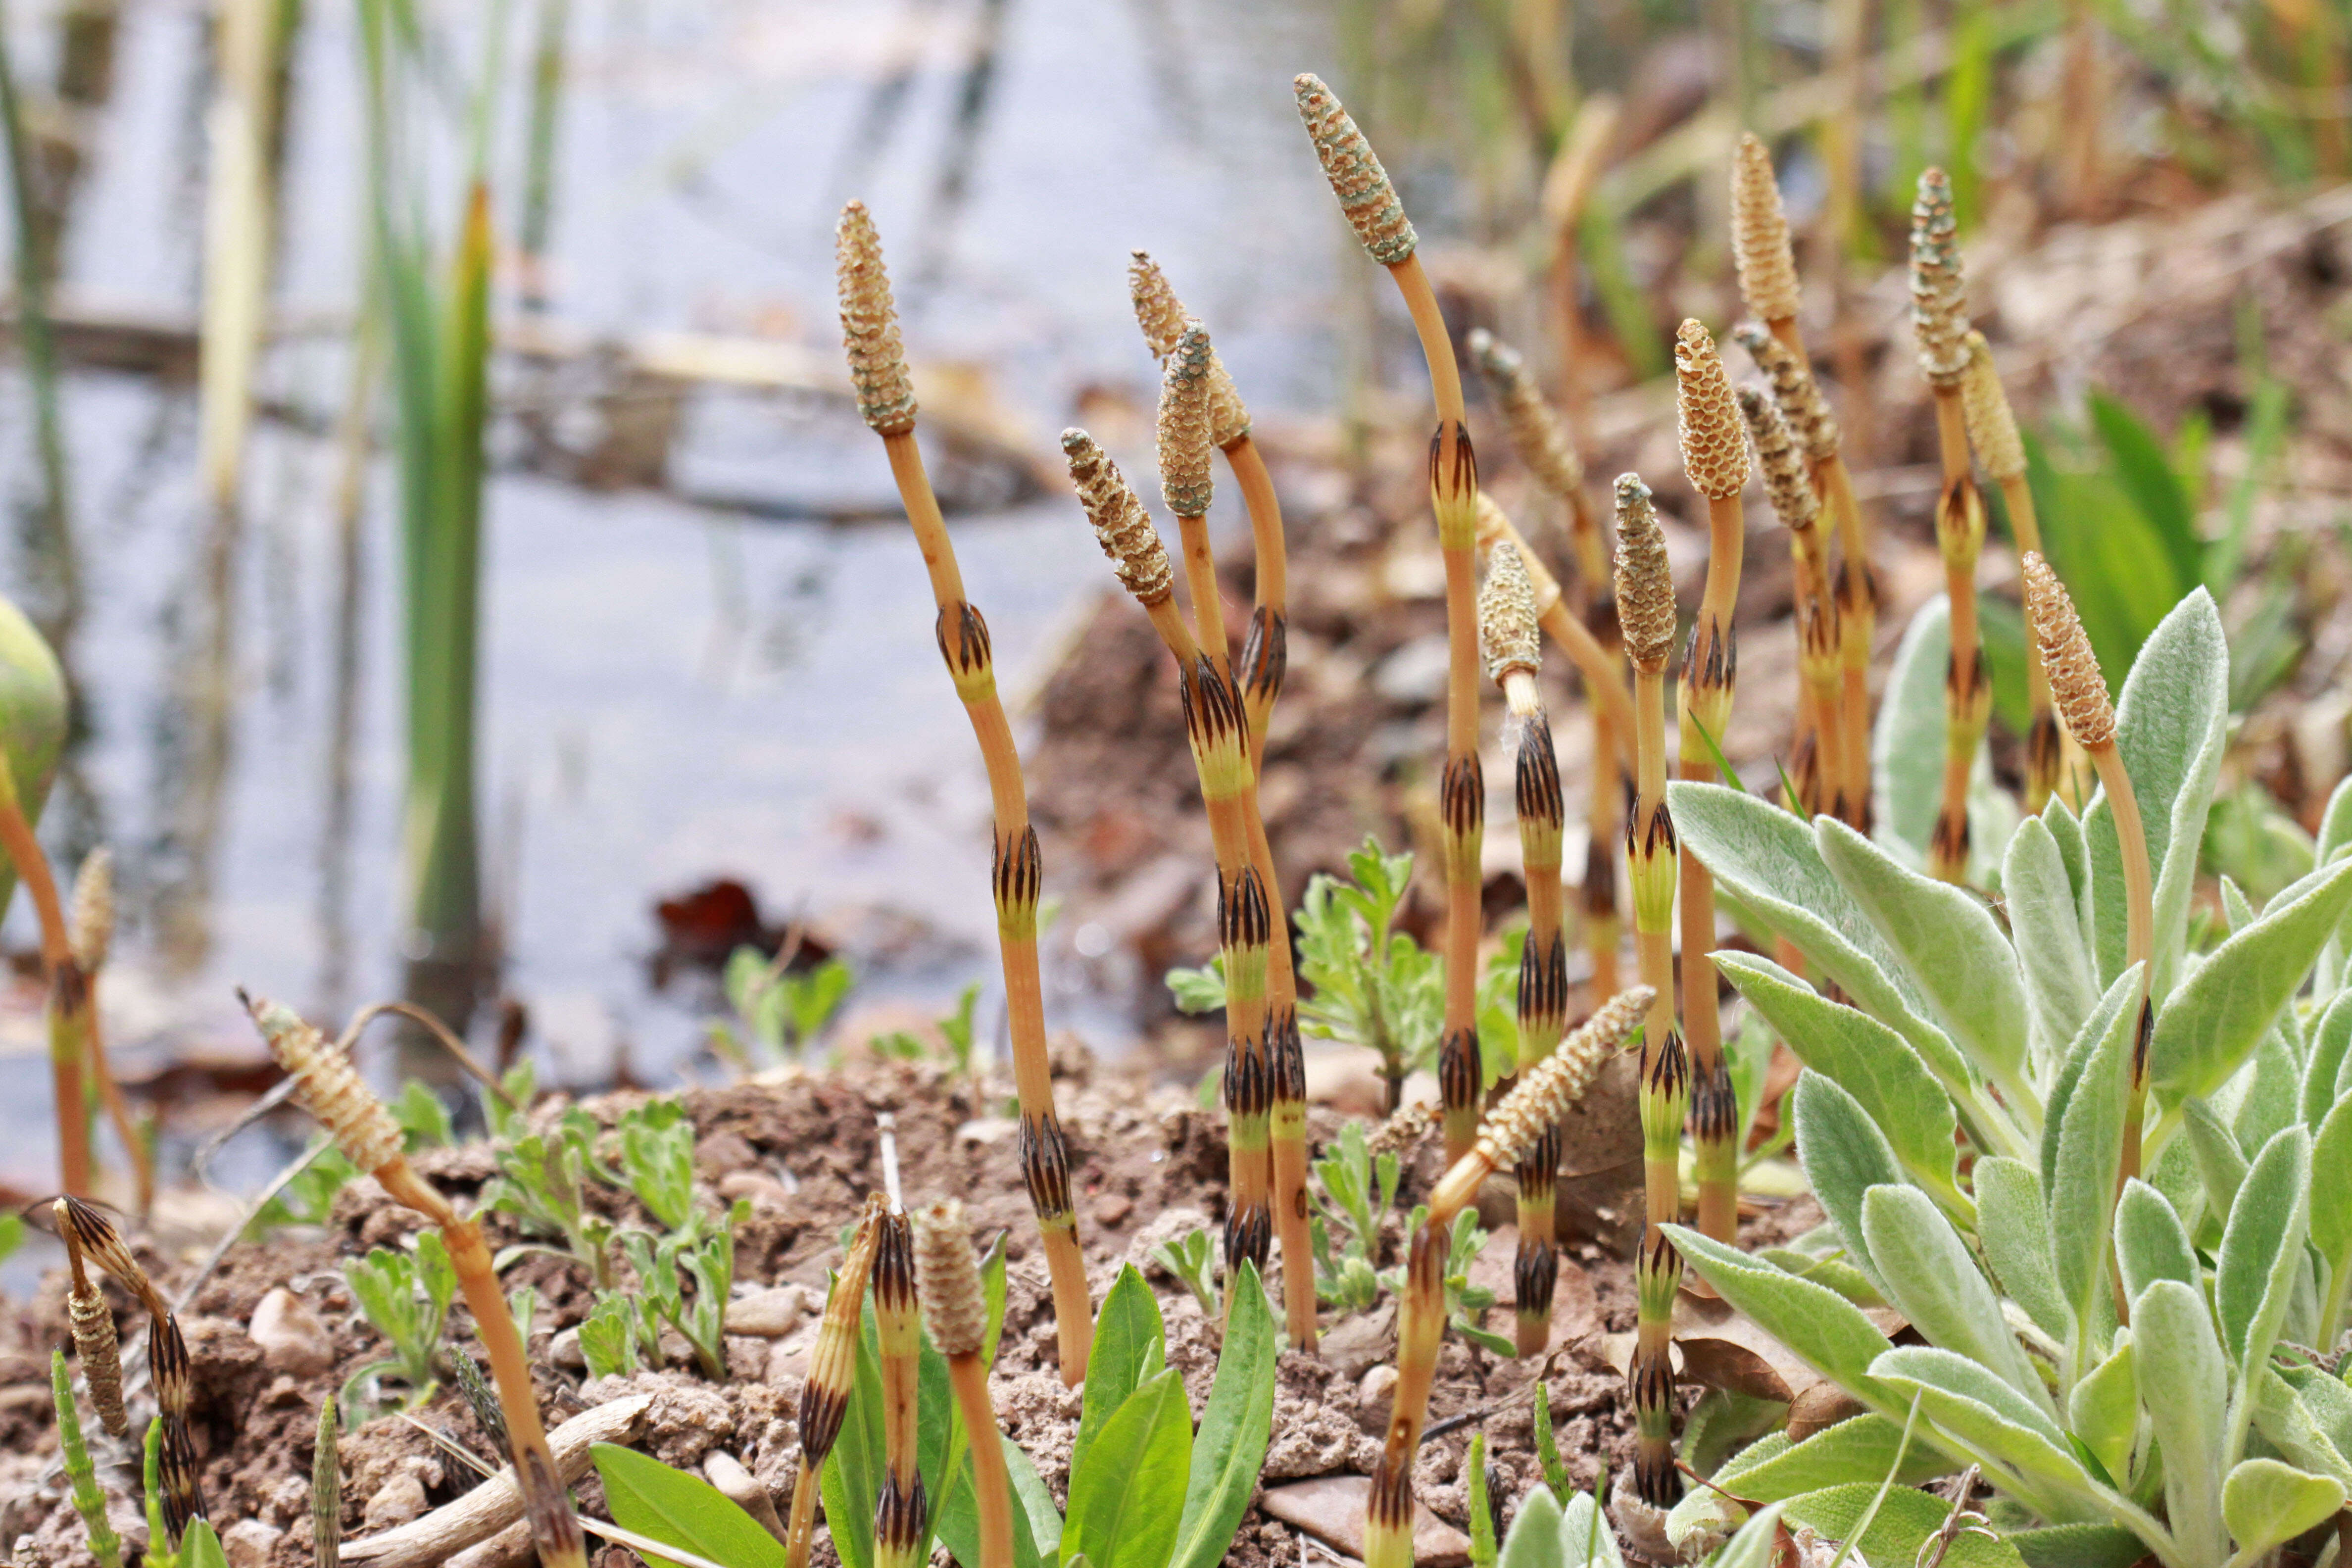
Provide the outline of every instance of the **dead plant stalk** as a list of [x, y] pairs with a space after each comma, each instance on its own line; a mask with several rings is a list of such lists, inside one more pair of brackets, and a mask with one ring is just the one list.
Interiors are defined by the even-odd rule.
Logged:
[[836, 232], [838, 281], [845, 348], [861, 414], [884, 442], [892, 474], [925, 564], [937, 604], [936, 639], [982, 751], [993, 806], [992, 882], [1021, 1131], [1024, 1179], [1038, 1222], [1054, 1297], [1061, 1377], [1069, 1387], [1082, 1383], [1092, 1339], [1092, 1308], [1069, 1185], [1067, 1149], [1054, 1102], [1036, 943], [1036, 917], [1043, 868], [1016, 750], [997, 689], [988, 628], [979, 610], [966, 599], [955, 552], [915, 437], [916, 407], [879, 239], [863, 203], [845, 205]]
[[334, 1136], [346, 1158], [376, 1179], [394, 1201], [421, 1213], [437, 1226], [488, 1359], [507, 1426], [517, 1478], [534, 1543], [547, 1568], [585, 1568], [584, 1539], [549, 1447], [523, 1345], [477, 1220], [458, 1214], [446, 1197], [418, 1176], [404, 1156], [403, 1134], [344, 1055], [289, 1009], [258, 998], [242, 997], [278, 1063], [295, 1082], [294, 1099]]

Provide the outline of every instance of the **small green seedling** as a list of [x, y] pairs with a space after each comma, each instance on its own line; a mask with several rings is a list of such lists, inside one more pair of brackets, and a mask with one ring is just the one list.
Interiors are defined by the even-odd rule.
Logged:
[[[726, 1378], [724, 1317], [734, 1273], [734, 1232], [751, 1213], [749, 1201], [740, 1200], [715, 1224], [704, 1221], [658, 1239], [638, 1229], [622, 1232], [622, 1248], [638, 1278], [636, 1321], [640, 1344], [650, 1359], [658, 1355], [657, 1331], [662, 1322], [673, 1327], [688, 1342], [705, 1375], [716, 1382]], [[685, 1294], [680, 1277], [690, 1277], [695, 1288], [691, 1295]]]
[[[1493, 1289], [1469, 1284], [1467, 1272], [1490, 1238], [1478, 1222], [1475, 1208], [1465, 1208], [1456, 1215], [1449, 1237], [1449, 1254], [1444, 1283], [1448, 1327], [1467, 1340], [1497, 1355], [1516, 1356], [1516, 1346], [1510, 1339], [1489, 1332], [1482, 1327], [1485, 1313], [1497, 1300]], [[1381, 1273], [1381, 1281], [1391, 1292], [1402, 1295], [1402, 1267]], [[1405, 1226], [1407, 1235], [1416, 1234], [1428, 1216], [1426, 1205], [1416, 1205]]]
[[[774, 960], [752, 947], [738, 947], [724, 968], [722, 987], [740, 1029], [775, 1061], [806, 1051], [838, 1011], [856, 978], [845, 961], [831, 957], [802, 973], [783, 972]], [[713, 1026], [727, 1037], [720, 1048], [739, 1057], [744, 1054], [734, 1025], [721, 1023]]]
[[[976, 982], [962, 988], [954, 1011], [939, 1018], [936, 1026], [943, 1047], [939, 1052], [949, 1072], [954, 1077], [968, 1078], [971, 1070], [975, 1029], [974, 1016], [981, 985]], [[913, 1061], [935, 1053], [919, 1036], [898, 1029], [874, 1037], [868, 1047], [878, 1056]]]
[[[1314, 1167], [1320, 1184], [1318, 1213], [1310, 1219], [1310, 1235], [1316, 1257], [1318, 1295], [1324, 1301], [1353, 1312], [1368, 1310], [1378, 1300], [1381, 1286], [1375, 1268], [1380, 1217], [1392, 1207], [1400, 1173], [1399, 1158], [1392, 1150], [1371, 1155], [1361, 1123], [1351, 1121]], [[1335, 1227], [1344, 1232], [1336, 1252], [1331, 1237]]]
[[381, 1247], [345, 1267], [343, 1277], [363, 1314], [391, 1347], [392, 1355], [355, 1371], [344, 1385], [342, 1402], [347, 1410], [369, 1403], [359, 1396], [362, 1387], [391, 1374], [407, 1387], [403, 1407], [421, 1403], [436, 1387], [436, 1364], [445, 1316], [457, 1289], [457, 1276], [436, 1232], [425, 1231], [417, 1235], [414, 1255]]
[[1197, 1229], [1175, 1240], [1154, 1247], [1152, 1258], [1173, 1274], [1190, 1289], [1207, 1318], [1215, 1319], [1221, 1314], [1220, 1299], [1215, 1280], [1214, 1261], [1215, 1246], [1206, 1229]]

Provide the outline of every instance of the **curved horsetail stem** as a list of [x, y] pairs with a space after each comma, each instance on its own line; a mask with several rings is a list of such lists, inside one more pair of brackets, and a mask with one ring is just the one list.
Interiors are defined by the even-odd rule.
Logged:
[[1438, 1065], [1447, 1155], [1458, 1159], [1474, 1135], [1483, 1079], [1476, 1027], [1477, 950], [1482, 924], [1480, 863], [1485, 789], [1477, 755], [1477, 650], [1475, 623], [1476, 463], [1469, 437], [1459, 369], [1435, 295], [1419, 258], [1415, 233], [1367, 139], [1329, 89], [1311, 73], [1294, 78], [1296, 100], [1327, 179], [1369, 257], [1389, 269], [1413, 320], [1430, 376], [1437, 423], [1430, 448], [1430, 487], [1445, 573], [1448, 639], [1447, 742], [1439, 801], [1447, 900], [1444, 944], [1445, 1002]]
[[2151, 1018], [2148, 997], [2153, 955], [2153, 879], [2144, 827], [2133, 784], [2116, 748], [2116, 718], [2092, 647], [2063, 583], [2040, 552], [2028, 552], [2021, 562], [2029, 621], [2050, 679], [2053, 702], [2070, 734], [2085, 753], [2107, 795], [2117, 835], [2126, 891], [2126, 963], [2142, 965], [2142, 1003], [2132, 1073], [2132, 1109], [2126, 1126], [2126, 1175], [2137, 1173], [2140, 1116], [2145, 1105]]
[[864, 205], [853, 200], [843, 210], [836, 230], [837, 280], [845, 351], [862, 416], [884, 442], [893, 476], [929, 575], [937, 606], [936, 641], [975, 732], [988, 775], [993, 811], [992, 879], [1021, 1130], [1024, 1180], [1039, 1226], [1054, 1297], [1060, 1375], [1069, 1387], [1082, 1382], [1093, 1336], [1092, 1305], [1070, 1193], [1067, 1148], [1055, 1107], [1036, 942], [1043, 863], [1013, 737], [998, 692], [988, 629], [980, 611], [966, 599], [957, 559], [915, 437], [916, 407], [878, 235]]
[[81, 1032], [56, 1017], [62, 995], [87, 996], [78, 979], [68, 987], [59, 972], [74, 964], [69, 927], [52, 868], [24, 810], [11, 767], [0, 761], [0, 846], [29, 893], [38, 920], [41, 957], [49, 984], [48, 1037], [59, 1162], [59, 1186], [66, 1194], [87, 1197], [92, 1191], [93, 1171], [83, 1078], [86, 1046]]
[[[1517, 547], [1502, 542], [1489, 550], [1487, 577], [1479, 597], [1480, 631], [1488, 677], [1501, 688], [1519, 738], [1515, 779], [1515, 799], [1529, 917], [1517, 984], [1517, 1069], [1523, 1080], [1550, 1057], [1567, 1023], [1568, 972], [1562, 914], [1562, 850], [1564, 806], [1550, 730], [1537, 681], [1541, 649], [1534, 588]], [[1519, 1159], [1517, 1171], [1518, 1237], [1514, 1268], [1517, 1350], [1522, 1357], [1539, 1354], [1549, 1343], [1552, 1301], [1558, 1271], [1554, 1215], [1560, 1152], [1557, 1127], [1548, 1130]]]
[[547, 1568], [585, 1568], [584, 1538], [550, 1451], [521, 1339], [477, 1219], [460, 1215], [446, 1197], [418, 1176], [404, 1156], [402, 1133], [343, 1054], [289, 1008], [239, 993], [275, 1059], [293, 1080], [293, 1098], [331, 1133], [347, 1159], [376, 1178], [394, 1201], [418, 1211], [436, 1225], [487, 1356], [504, 1415], [517, 1479], [534, 1545]]
[[[1743, 561], [1744, 521], [1740, 495], [1751, 470], [1747, 435], [1719, 354], [1702, 324], [1686, 319], [1676, 341], [1677, 428], [1686, 476], [1707, 504], [1710, 539], [1705, 588], [1686, 647], [1681, 681], [1680, 773], [1685, 780], [1710, 781], [1717, 773], [1707, 738], [1727, 735], [1736, 685], [1737, 643], [1733, 615]], [[1684, 1037], [1690, 1054], [1691, 1116], [1699, 1198], [1698, 1226], [1713, 1238], [1731, 1240], [1737, 1221], [1737, 1100], [1722, 1048], [1717, 973], [1710, 956], [1717, 942], [1713, 875], [1696, 857], [1686, 857], [1679, 864]]]
[[919, 1331], [912, 1224], [902, 1211], [884, 1215], [873, 1269], [873, 1291], [884, 1399], [885, 1471], [877, 1501], [875, 1526], [876, 1568], [920, 1568], [928, 1542], [929, 1512], [923, 1484], [917, 1464], [919, 1397], [918, 1372]]

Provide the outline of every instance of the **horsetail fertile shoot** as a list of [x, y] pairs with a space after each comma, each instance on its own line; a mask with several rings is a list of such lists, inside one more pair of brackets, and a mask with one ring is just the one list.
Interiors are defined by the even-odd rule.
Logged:
[[862, 416], [883, 440], [896, 483], [926, 566], [938, 609], [935, 638], [973, 727], [988, 773], [994, 816], [992, 878], [1021, 1130], [1024, 1182], [1038, 1222], [1054, 1295], [1061, 1376], [1069, 1387], [1082, 1382], [1092, 1337], [1092, 1305], [1070, 1193], [1067, 1149], [1054, 1102], [1036, 944], [1042, 861], [1013, 741], [997, 689], [988, 626], [966, 597], [955, 553], [915, 437], [917, 407], [879, 238], [862, 202], [846, 204], [835, 230], [838, 289], [846, 354]]

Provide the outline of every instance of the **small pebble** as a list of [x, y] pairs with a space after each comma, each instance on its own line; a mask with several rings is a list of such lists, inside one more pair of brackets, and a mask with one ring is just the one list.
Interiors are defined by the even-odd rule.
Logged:
[[315, 1377], [331, 1370], [334, 1363], [334, 1350], [327, 1330], [305, 1302], [284, 1287], [270, 1289], [257, 1305], [247, 1332], [261, 1351], [264, 1364], [272, 1371], [298, 1377]]

